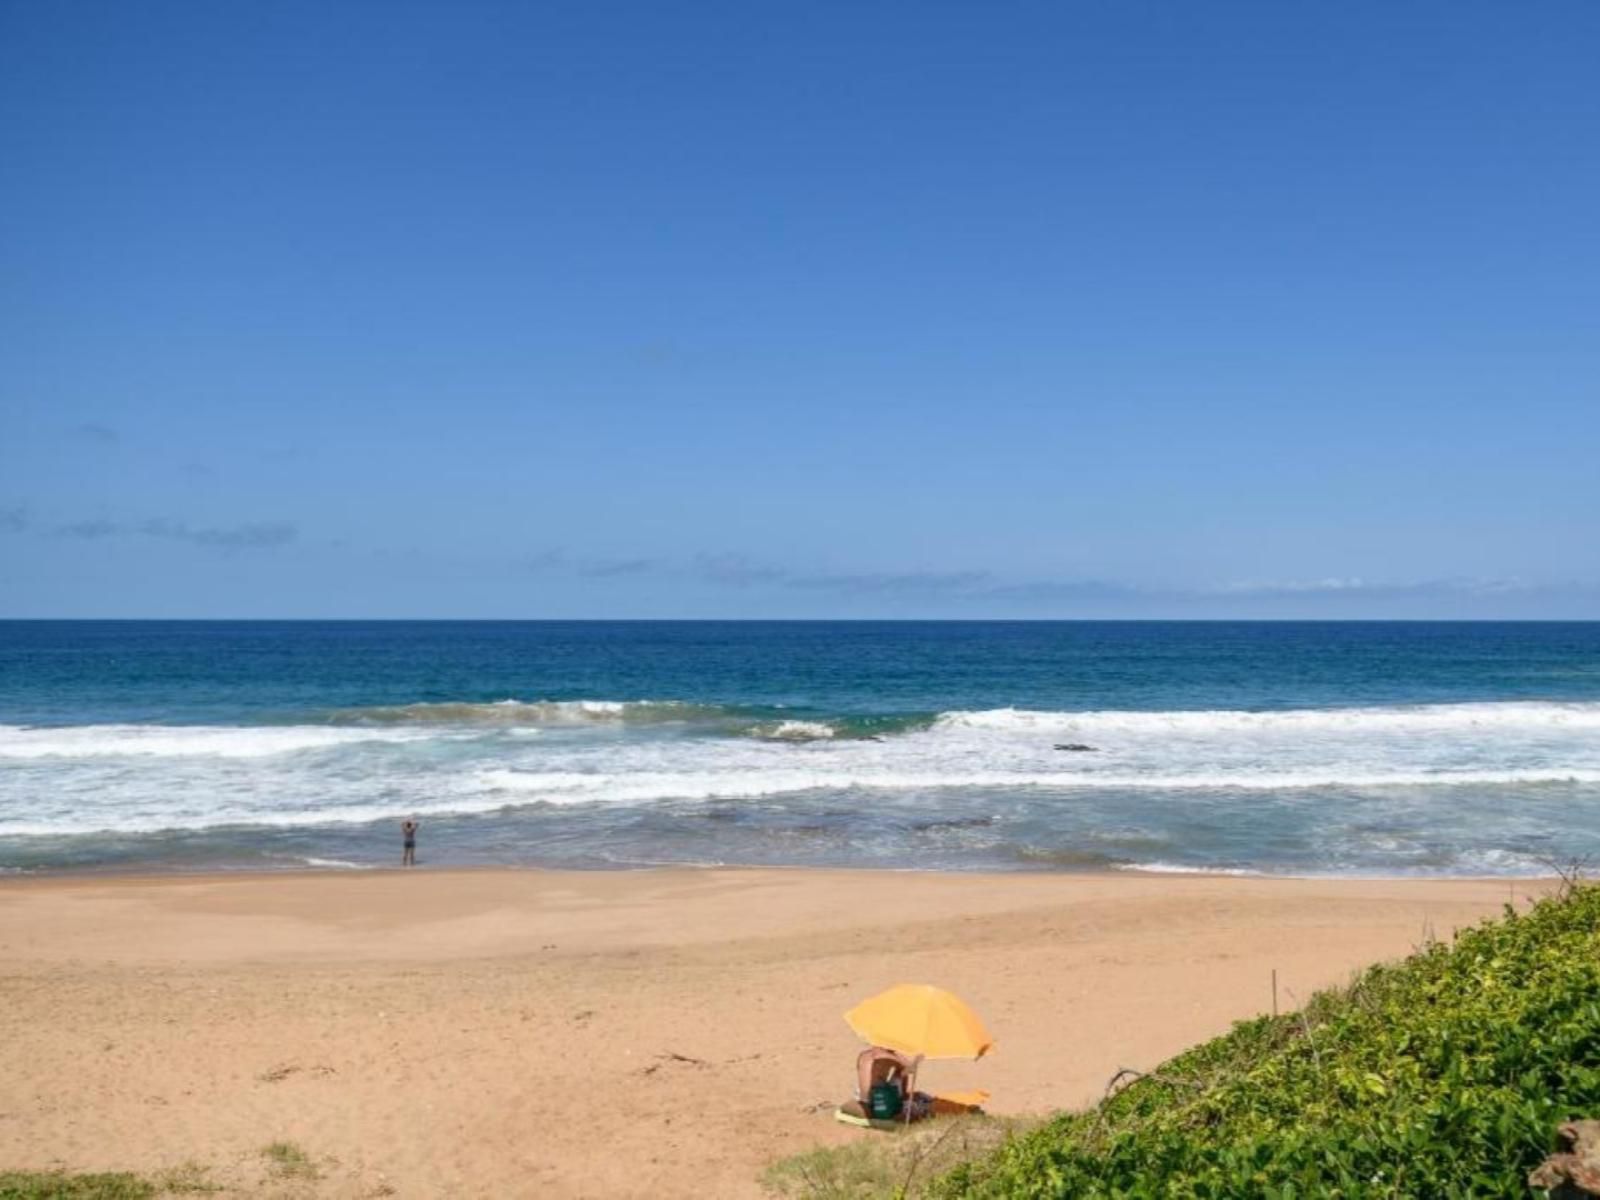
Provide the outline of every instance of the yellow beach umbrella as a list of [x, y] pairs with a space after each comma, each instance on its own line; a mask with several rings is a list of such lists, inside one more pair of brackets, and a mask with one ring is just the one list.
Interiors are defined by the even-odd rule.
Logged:
[[909, 1055], [930, 1058], [981, 1058], [995, 1044], [977, 1014], [957, 996], [940, 988], [923, 984], [900, 984], [866, 1000], [843, 1015], [848, 1024], [864, 1041]]

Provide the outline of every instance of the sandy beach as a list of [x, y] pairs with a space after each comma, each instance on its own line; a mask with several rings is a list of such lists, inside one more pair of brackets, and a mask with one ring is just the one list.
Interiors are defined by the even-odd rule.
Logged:
[[[994, 1113], [1038, 1113], [1091, 1101], [1118, 1067], [1143, 1068], [1270, 1006], [1272, 969], [1285, 1007], [1374, 960], [1391, 958], [1541, 890], [1530, 882], [1315, 880], [1132, 875], [984, 875], [794, 870], [668, 870], [615, 873], [423, 870], [199, 877], [10, 879], [0, 890], [0, 1167], [154, 1171], [193, 1161], [240, 1194], [341, 1196], [757, 1196], [765, 1164], [813, 1145], [869, 1136], [835, 1124], [830, 1105], [849, 1096], [857, 1042], [839, 1016], [853, 1002], [897, 981], [936, 982], [965, 996], [987, 1019], [999, 1046], [984, 1062], [930, 1065], [925, 1086], [989, 1088]], [[318, 1164], [316, 1181], [274, 1177], [261, 1148], [292, 1141]]]

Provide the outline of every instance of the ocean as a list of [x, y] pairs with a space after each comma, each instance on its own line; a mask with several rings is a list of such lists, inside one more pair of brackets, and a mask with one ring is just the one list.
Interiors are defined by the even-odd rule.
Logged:
[[0, 871], [370, 868], [399, 862], [401, 819], [417, 817], [422, 864], [624, 868], [655, 864], [760, 864], [1010, 871], [1125, 869], [1348, 875], [1520, 875], [1600, 853], [1600, 623], [729, 622], [38, 622], [0, 622]]

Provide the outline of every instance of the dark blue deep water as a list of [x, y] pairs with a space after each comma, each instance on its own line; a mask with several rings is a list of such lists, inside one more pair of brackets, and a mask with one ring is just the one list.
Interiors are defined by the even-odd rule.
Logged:
[[1534, 872], [1548, 859], [1600, 853], [1600, 623], [1310, 623], [0, 622], [0, 869], [371, 866], [397, 858], [397, 821], [422, 820], [424, 861], [436, 864], [818, 863], [976, 869], [1146, 868], [1377, 874]]

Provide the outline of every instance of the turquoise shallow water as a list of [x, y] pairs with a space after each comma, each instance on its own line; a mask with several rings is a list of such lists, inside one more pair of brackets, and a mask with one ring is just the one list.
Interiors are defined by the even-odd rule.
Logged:
[[234, 623], [0, 622], [0, 870], [378, 865], [398, 858], [398, 820], [418, 815], [425, 862], [625, 866], [656, 862], [829, 864], [1032, 870], [1119, 867], [1366, 874], [1536, 872], [1545, 858], [1600, 854], [1600, 624], [1382, 623]]

